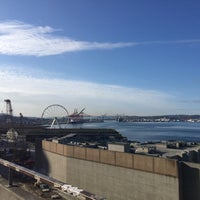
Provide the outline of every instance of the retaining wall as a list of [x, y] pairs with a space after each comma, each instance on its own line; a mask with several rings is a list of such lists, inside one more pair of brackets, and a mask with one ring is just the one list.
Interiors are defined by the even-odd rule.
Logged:
[[172, 160], [163, 158], [154, 157], [125, 153], [106, 150], [86, 148], [83, 147], [71, 146], [57, 143], [43, 140], [42, 143], [42, 148], [47, 151], [61, 155], [73, 158], [81, 159], [84, 160], [97, 162], [116, 166], [140, 170], [148, 172], [160, 174], [170, 176], [177, 177], [179, 176], [178, 171], [178, 163], [176, 160]]
[[172, 160], [164, 159], [118, 152], [96, 149], [85, 148], [60, 144], [47, 141], [42, 141], [42, 147], [43, 149], [41, 155], [49, 162], [43, 166], [41, 162], [41, 167], [46, 168], [47, 174], [61, 181], [86, 190], [111, 200], [168, 200], [180, 200], [179, 187], [178, 162]]

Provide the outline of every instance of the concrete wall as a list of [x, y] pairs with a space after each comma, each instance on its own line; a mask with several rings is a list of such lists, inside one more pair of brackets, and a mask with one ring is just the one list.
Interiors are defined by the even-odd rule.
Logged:
[[124, 143], [109, 143], [108, 146], [108, 150], [120, 152], [130, 152], [130, 144]]
[[200, 164], [195, 163], [183, 162], [185, 163], [181, 163], [182, 179], [182, 186], [183, 200], [190, 200], [194, 199], [195, 200], [199, 200], [200, 198]]
[[47, 141], [43, 140], [42, 143], [42, 148], [47, 151], [61, 155], [69, 157], [91, 161], [99, 162], [100, 163], [123, 167], [140, 170], [155, 173], [170, 176], [177, 177], [179, 176], [178, 169], [178, 163], [176, 160], [172, 160], [163, 158], [154, 157], [125, 153], [106, 150], [98, 149], [84, 148], [82, 147], [65, 145]]
[[43, 150], [41, 154], [48, 160], [49, 166], [45, 166], [50, 176], [59, 180], [78, 187], [107, 198], [107, 199], [120, 200], [146, 200], [144, 199], [153, 200], [179, 200], [179, 188], [178, 165], [176, 161], [164, 159], [130, 154], [105, 150], [93, 149], [70, 146], [63, 145], [63, 149], [59, 144], [53, 144], [47, 141], [43, 141]]

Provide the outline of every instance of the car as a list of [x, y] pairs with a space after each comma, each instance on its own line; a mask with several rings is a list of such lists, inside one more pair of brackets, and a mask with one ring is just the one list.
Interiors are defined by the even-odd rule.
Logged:
[[50, 190], [50, 189], [49, 185], [42, 183], [44, 184], [40, 184], [39, 187], [42, 191], [43, 192], [49, 192]]
[[58, 193], [54, 193], [51, 195], [51, 199], [61, 199], [61, 197]]

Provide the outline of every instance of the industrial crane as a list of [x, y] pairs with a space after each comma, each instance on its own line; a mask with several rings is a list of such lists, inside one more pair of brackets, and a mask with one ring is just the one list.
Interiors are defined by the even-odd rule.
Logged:
[[13, 109], [12, 108], [10, 99], [5, 99], [4, 102], [6, 102], [6, 114], [12, 116], [13, 116]]
[[86, 109], [84, 107], [79, 113], [76, 108], [75, 110], [74, 108], [74, 112], [70, 115], [69, 114], [69, 119], [70, 119], [69, 123], [83, 123], [84, 122], [83, 117], [84, 112], [82, 112]]
[[13, 111], [10, 99], [5, 99], [4, 101], [6, 104], [6, 110], [7, 118], [6, 122], [8, 123], [12, 123], [13, 121]]

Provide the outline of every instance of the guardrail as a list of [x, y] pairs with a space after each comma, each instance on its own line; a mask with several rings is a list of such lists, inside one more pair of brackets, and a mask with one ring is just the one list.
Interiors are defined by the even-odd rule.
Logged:
[[[30, 169], [24, 167], [6, 160], [0, 158], [0, 164], [10, 169], [26, 175], [34, 179], [38, 182], [40, 182], [45, 183], [54, 187], [62, 191], [77, 197], [80, 196], [88, 200], [105, 200], [105, 198], [101, 198], [96, 196], [96, 195], [78, 188], [76, 187], [71, 186], [52, 178]], [[9, 177], [11, 178], [10, 175]], [[9, 182], [10, 184], [10, 181]]]

